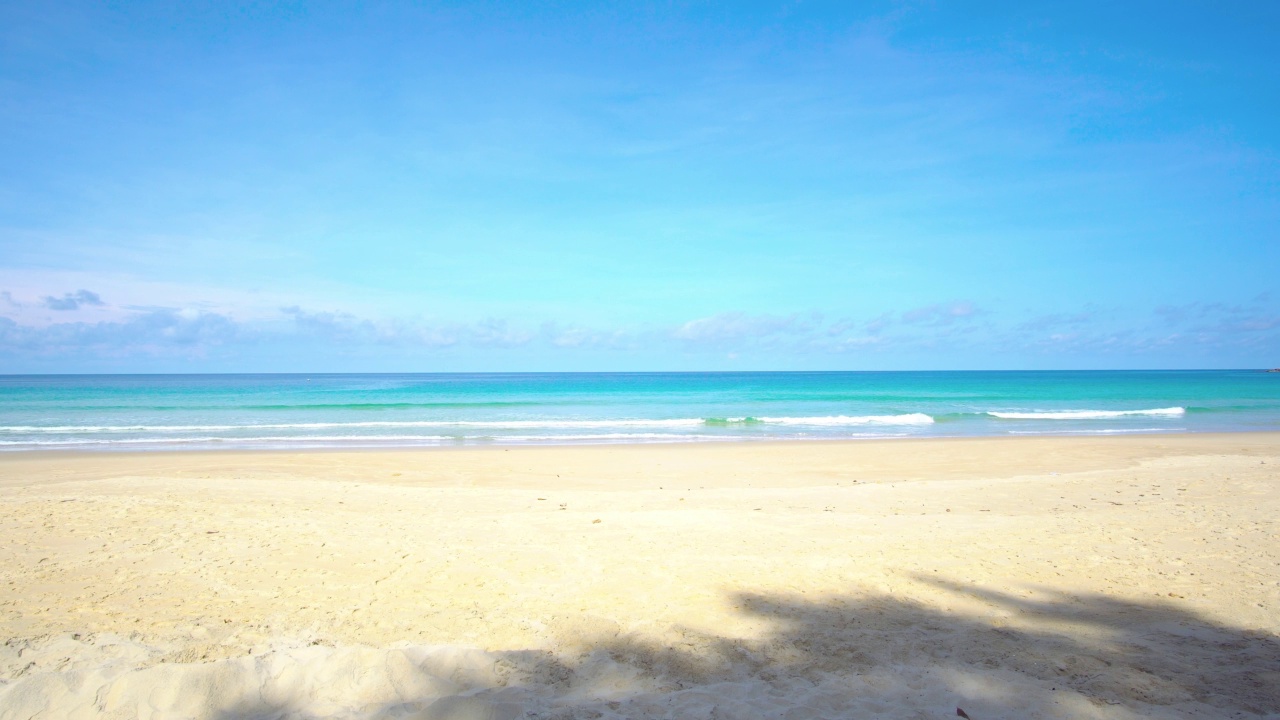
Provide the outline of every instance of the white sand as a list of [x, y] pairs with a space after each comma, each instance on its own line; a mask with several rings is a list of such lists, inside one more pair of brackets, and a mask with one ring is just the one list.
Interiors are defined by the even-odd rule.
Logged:
[[339, 453], [80, 454], [0, 456], [0, 629], [0, 718], [556, 718], [946, 718], [960, 706], [973, 718], [1280, 717], [1280, 434], [1108, 437]]

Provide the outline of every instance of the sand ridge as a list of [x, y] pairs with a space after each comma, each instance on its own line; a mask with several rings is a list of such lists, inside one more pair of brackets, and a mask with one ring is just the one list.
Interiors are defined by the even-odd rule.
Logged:
[[8, 541], [0, 563], [0, 619], [7, 641], [0, 654], [0, 718], [73, 716], [159, 717], [946, 717], [960, 704], [973, 717], [1194, 717], [1280, 714], [1280, 487], [1280, 434], [1107, 438], [1047, 438], [456, 450], [410, 452], [67, 454], [0, 457], [0, 525]]

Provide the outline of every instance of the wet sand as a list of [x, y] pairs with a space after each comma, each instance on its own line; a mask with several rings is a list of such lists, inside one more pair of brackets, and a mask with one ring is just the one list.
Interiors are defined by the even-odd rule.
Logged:
[[0, 631], [0, 717], [772, 718], [953, 717], [958, 706], [974, 718], [1280, 717], [1280, 433], [465, 449], [427, 451], [11, 454], [0, 456]]

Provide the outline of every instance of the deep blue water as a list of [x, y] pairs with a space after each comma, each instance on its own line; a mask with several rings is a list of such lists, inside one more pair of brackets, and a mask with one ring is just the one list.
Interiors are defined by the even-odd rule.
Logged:
[[1090, 434], [1280, 430], [1280, 373], [1216, 371], [864, 372], [677, 373], [0, 376], [0, 450], [79, 448], [89, 449], [357, 447], [495, 444], [636, 442], [1047, 434]]

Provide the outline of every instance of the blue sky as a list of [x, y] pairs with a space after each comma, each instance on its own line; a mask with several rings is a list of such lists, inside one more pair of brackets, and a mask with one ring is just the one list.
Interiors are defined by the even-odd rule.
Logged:
[[677, 3], [159, 4], [70, 4], [0, 3], [0, 372], [595, 370], [1246, 367], [1280, 364], [1280, 12], [1277, 3]]

